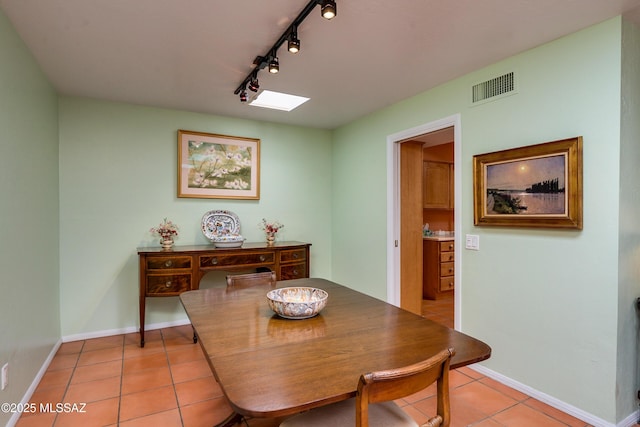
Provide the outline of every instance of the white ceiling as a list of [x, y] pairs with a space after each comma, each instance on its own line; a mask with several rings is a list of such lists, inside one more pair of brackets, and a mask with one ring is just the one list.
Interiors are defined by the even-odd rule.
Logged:
[[435, 86], [502, 59], [631, 10], [634, 22], [640, 22], [640, 0], [378, 0], [337, 0], [338, 16], [330, 21], [321, 18], [318, 6], [299, 28], [301, 52], [294, 56], [283, 48], [278, 52], [281, 72], [273, 77], [263, 70], [259, 75], [261, 88], [310, 97], [310, 101], [291, 112], [272, 111], [241, 104], [234, 91], [250, 71], [255, 57], [266, 53], [309, 0], [1, 0], [0, 5], [56, 89], [63, 94], [221, 115], [331, 129]]

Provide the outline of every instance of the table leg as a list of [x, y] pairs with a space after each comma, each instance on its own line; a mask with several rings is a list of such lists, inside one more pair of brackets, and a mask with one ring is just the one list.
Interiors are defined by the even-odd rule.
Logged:
[[145, 276], [146, 256], [140, 256], [139, 259], [140, 288], [139, 291], [139, 306], [140, 328], [140, 344], [141, 348], [144, 348], [145, 341], [144, 337], [145, 331], [145, 315], [146, 293], [146, 274]]
[[234, 412], [228, 417], [220, 423], [214, 426], [215, 427], [232, 427], [237, 425], [241, 425], [244, 419], [242, 415], [239, 414]]

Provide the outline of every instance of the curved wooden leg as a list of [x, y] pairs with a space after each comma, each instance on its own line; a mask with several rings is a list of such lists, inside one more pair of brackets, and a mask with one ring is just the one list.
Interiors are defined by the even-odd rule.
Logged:
[[238, 425], [240, 425], [243, 421], [243, 416], [239, 414], [234, 412], [228, 417], [220, 423], [219, 423], [213, 427], [232, 427]]

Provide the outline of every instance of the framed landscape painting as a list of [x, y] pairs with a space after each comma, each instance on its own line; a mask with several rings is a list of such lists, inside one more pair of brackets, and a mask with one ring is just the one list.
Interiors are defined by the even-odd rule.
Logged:
[[259, 199], [259, 172], [260, 140], [256, 139], [179, 130], [178, 135], [178, 197], [195, 198]]
[[473, 156], [474, 194], [474, 225], [522, 227], [563, 228], [582, 229], [582, 136], [568, 139]]

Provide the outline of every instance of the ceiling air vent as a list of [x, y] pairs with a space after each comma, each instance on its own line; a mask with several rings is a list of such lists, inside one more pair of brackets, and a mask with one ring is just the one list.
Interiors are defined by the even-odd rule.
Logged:
[[472, 105], [484, 101], [493, 100], [505, 96], [510, 95], [515, 93], [515, 79], [514, 72], [510, 72], [500, 76], [472, 86]]

